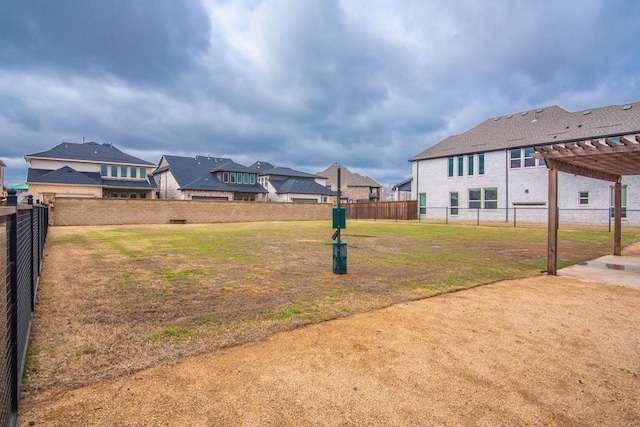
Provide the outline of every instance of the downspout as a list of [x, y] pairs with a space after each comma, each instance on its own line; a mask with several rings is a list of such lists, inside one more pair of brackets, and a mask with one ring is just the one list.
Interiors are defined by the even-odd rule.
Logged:
[[[421, 218], [420, 211], [419, 182], [419, 161], [420, 160], [416, 161], [416, 200], [418, 200], [418, 220], [420, 223]], [[425, 208], [426, 210], [426, 205]]]
[[419, 161], [416, 161], [416, 200], [420, 199], [419, 198]]
[[509, 152], [506, 148], [505, 151], [505, 193], [506, 199], [505, 197], [506, 202], [505, 209], [505, 222], [509, 223]]

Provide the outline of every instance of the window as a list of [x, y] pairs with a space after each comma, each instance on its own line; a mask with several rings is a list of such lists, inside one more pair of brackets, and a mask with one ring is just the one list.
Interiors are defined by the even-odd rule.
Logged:
[[459, 158], [458, 156], [458, 176], [463, 176], [464, 174], [464, 157], [460, 156]]
[[140, 193], [140, 197], [141, 199], [145, 199], [147, 196], [147, 194], [145, 193]]
[[111, 198], [116, 198], [118, 197], [118, 193], [116, 192], [111, 192], [110, 195]]
[[104, 164], [101, 165], [100, 175], [104, 177], [108, 175], [108, 166]]
[[524, 148], [524, 166], [527, 167], [535, 167], [536, 165], [536, 160], [533, 156], [535, 152], [534, 147]]
[[244, 173], [243, 176], [243, 184], [249, 184], [249, 175], [248, 173]]
[[[621, 189], [621, 218], [627, 218], [627, 186], [623, 185]], [[612, 219], [615, 215], [615, 187], [611, 185], [610, 190], [610, 210]]]
[[128, 196], [128, 194], [124, 192], [121, 192], [120, 195], [121, 198], [127, 198]]
[[112, 165], [111, 168], [111, 172], [110, 176], [113, 177], [117, 177], [118, 167], [114, 165]]
[[467, 173], [469, 176], [473, 176], [474, 174], [474, 162], [475, 156], [473, 155], [469, 155], [467, 158]]
[[485, 188], [484, 191], [484, 208], [487, 209], [497, 209], [497, 188]]
[[484, 175], [485, 171], [485, 164], [484, 162], [485, 158], [484, 154], [479, 154], [478, 157], [478, 175]]
[[130, 193], [130, 198], [137, 198], [137, 193], [133, 192]]
[[517, 150], [511, 150], [510, 153], [510, 167], [513, 168], [520, 168], [521, 166], [521, 155], [522, 153], [520, 149], [515, 149]]
[[579, 200], [579, 204], [580, 206], [584, 206], [589, 205], [589, 192], [587, 191], [580, 191], [578, 192]]
[[480, 209], [481, 207], [481, 189], [469, 189], [469, 208], [472, 209]]
[[144, 167], [140, 167], [140, 178], [146, 179], [147, 175], [146, 168]]
[[419, 196], [419, 214], [426, 214], [426, 193], [420, 193]]
[[233, 183], [237, 182], [236, 181], [236, 174], [234, 172], [230, 172], [230, 181], [228, 182]]
[[223, 182], [228, 183], [229, 181], [229, 172], [223, 172]]
[[451, 192], [450, 195], [450, 214], [453, 215], [458, 215], [459, 207], [459, 203], [458, 192]]
[[126, 178], [127, 176], [128, 168], [125, 166], [121, 166], [120, 172], [120, 176], [123, 178]]
[[250, 174], [250, 184], [253, 185], [255, 184], [255, 174]]
[[130, 174], [131, 178], [137, 178], [137, 168], [132, 166], [130, 169]]
[[454, 175], [454, 160], [451, 156], [449, 159], [448, 157], [448, 177], [453, 177]]

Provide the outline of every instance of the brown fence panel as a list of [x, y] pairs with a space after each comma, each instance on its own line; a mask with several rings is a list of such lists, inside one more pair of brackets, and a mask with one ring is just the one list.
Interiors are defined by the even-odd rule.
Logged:
[[418, 201], [397, 201], [395, 202], [377, 202], [355, 203], [351, 203], [344, 205], [346, 209], [347, 218], [352, 219], [376, 219], [395, 220], [418, 220]]

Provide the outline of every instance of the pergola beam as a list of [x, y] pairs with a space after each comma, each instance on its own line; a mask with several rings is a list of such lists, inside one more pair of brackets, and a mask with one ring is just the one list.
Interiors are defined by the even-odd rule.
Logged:
[[621, 255], [622, 175], [640, 175], [640, 134], [635, 134], [633, 142], [628, 135], [613, 136], [602, 139], [596, 139], [559, 143], [536, 147], [534, 157], [544, 160], [549, 171], [548, 218], [548, 251], [547, 274], [552, 275], [557, 275], [557, 232], [559, 223], [558, 214], [558, 171], [608, 181], [614, 183], [614, 255]]
[[547, 159], [547, 165], [551, 166], [560, 171], [586, 177], [614, 182], [618, 181], [620, 179], [620, 175], [613, 174], [579, 165], [565, 162], [555, 159]]

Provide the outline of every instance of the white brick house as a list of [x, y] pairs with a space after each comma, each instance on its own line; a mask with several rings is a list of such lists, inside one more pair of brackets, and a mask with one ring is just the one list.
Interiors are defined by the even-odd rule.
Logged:
[[[534, 156], [536, 146], [578, 141], [613, 139], [622, 135], [633, 141], [640, 132], [640, 103], [617, 105], [576, 112], [569, 112], [557, 106], [548, 107], [492, 118], [462, 134], [451, 136], [410, 159], [412, 163], [412, 198], [419, 201], [419, 212], [422, 219], [443, 219], [473, 221], [514, 221], [539, 222], [547, 222], [548, 176], [546, 165]], [[607, 224], [610, 220], [612, 183], [560, 172], [558, 197], [561, 223]], [[624, 176], [623, 181], [623, 224], [640, 225], [640, 176]]]

